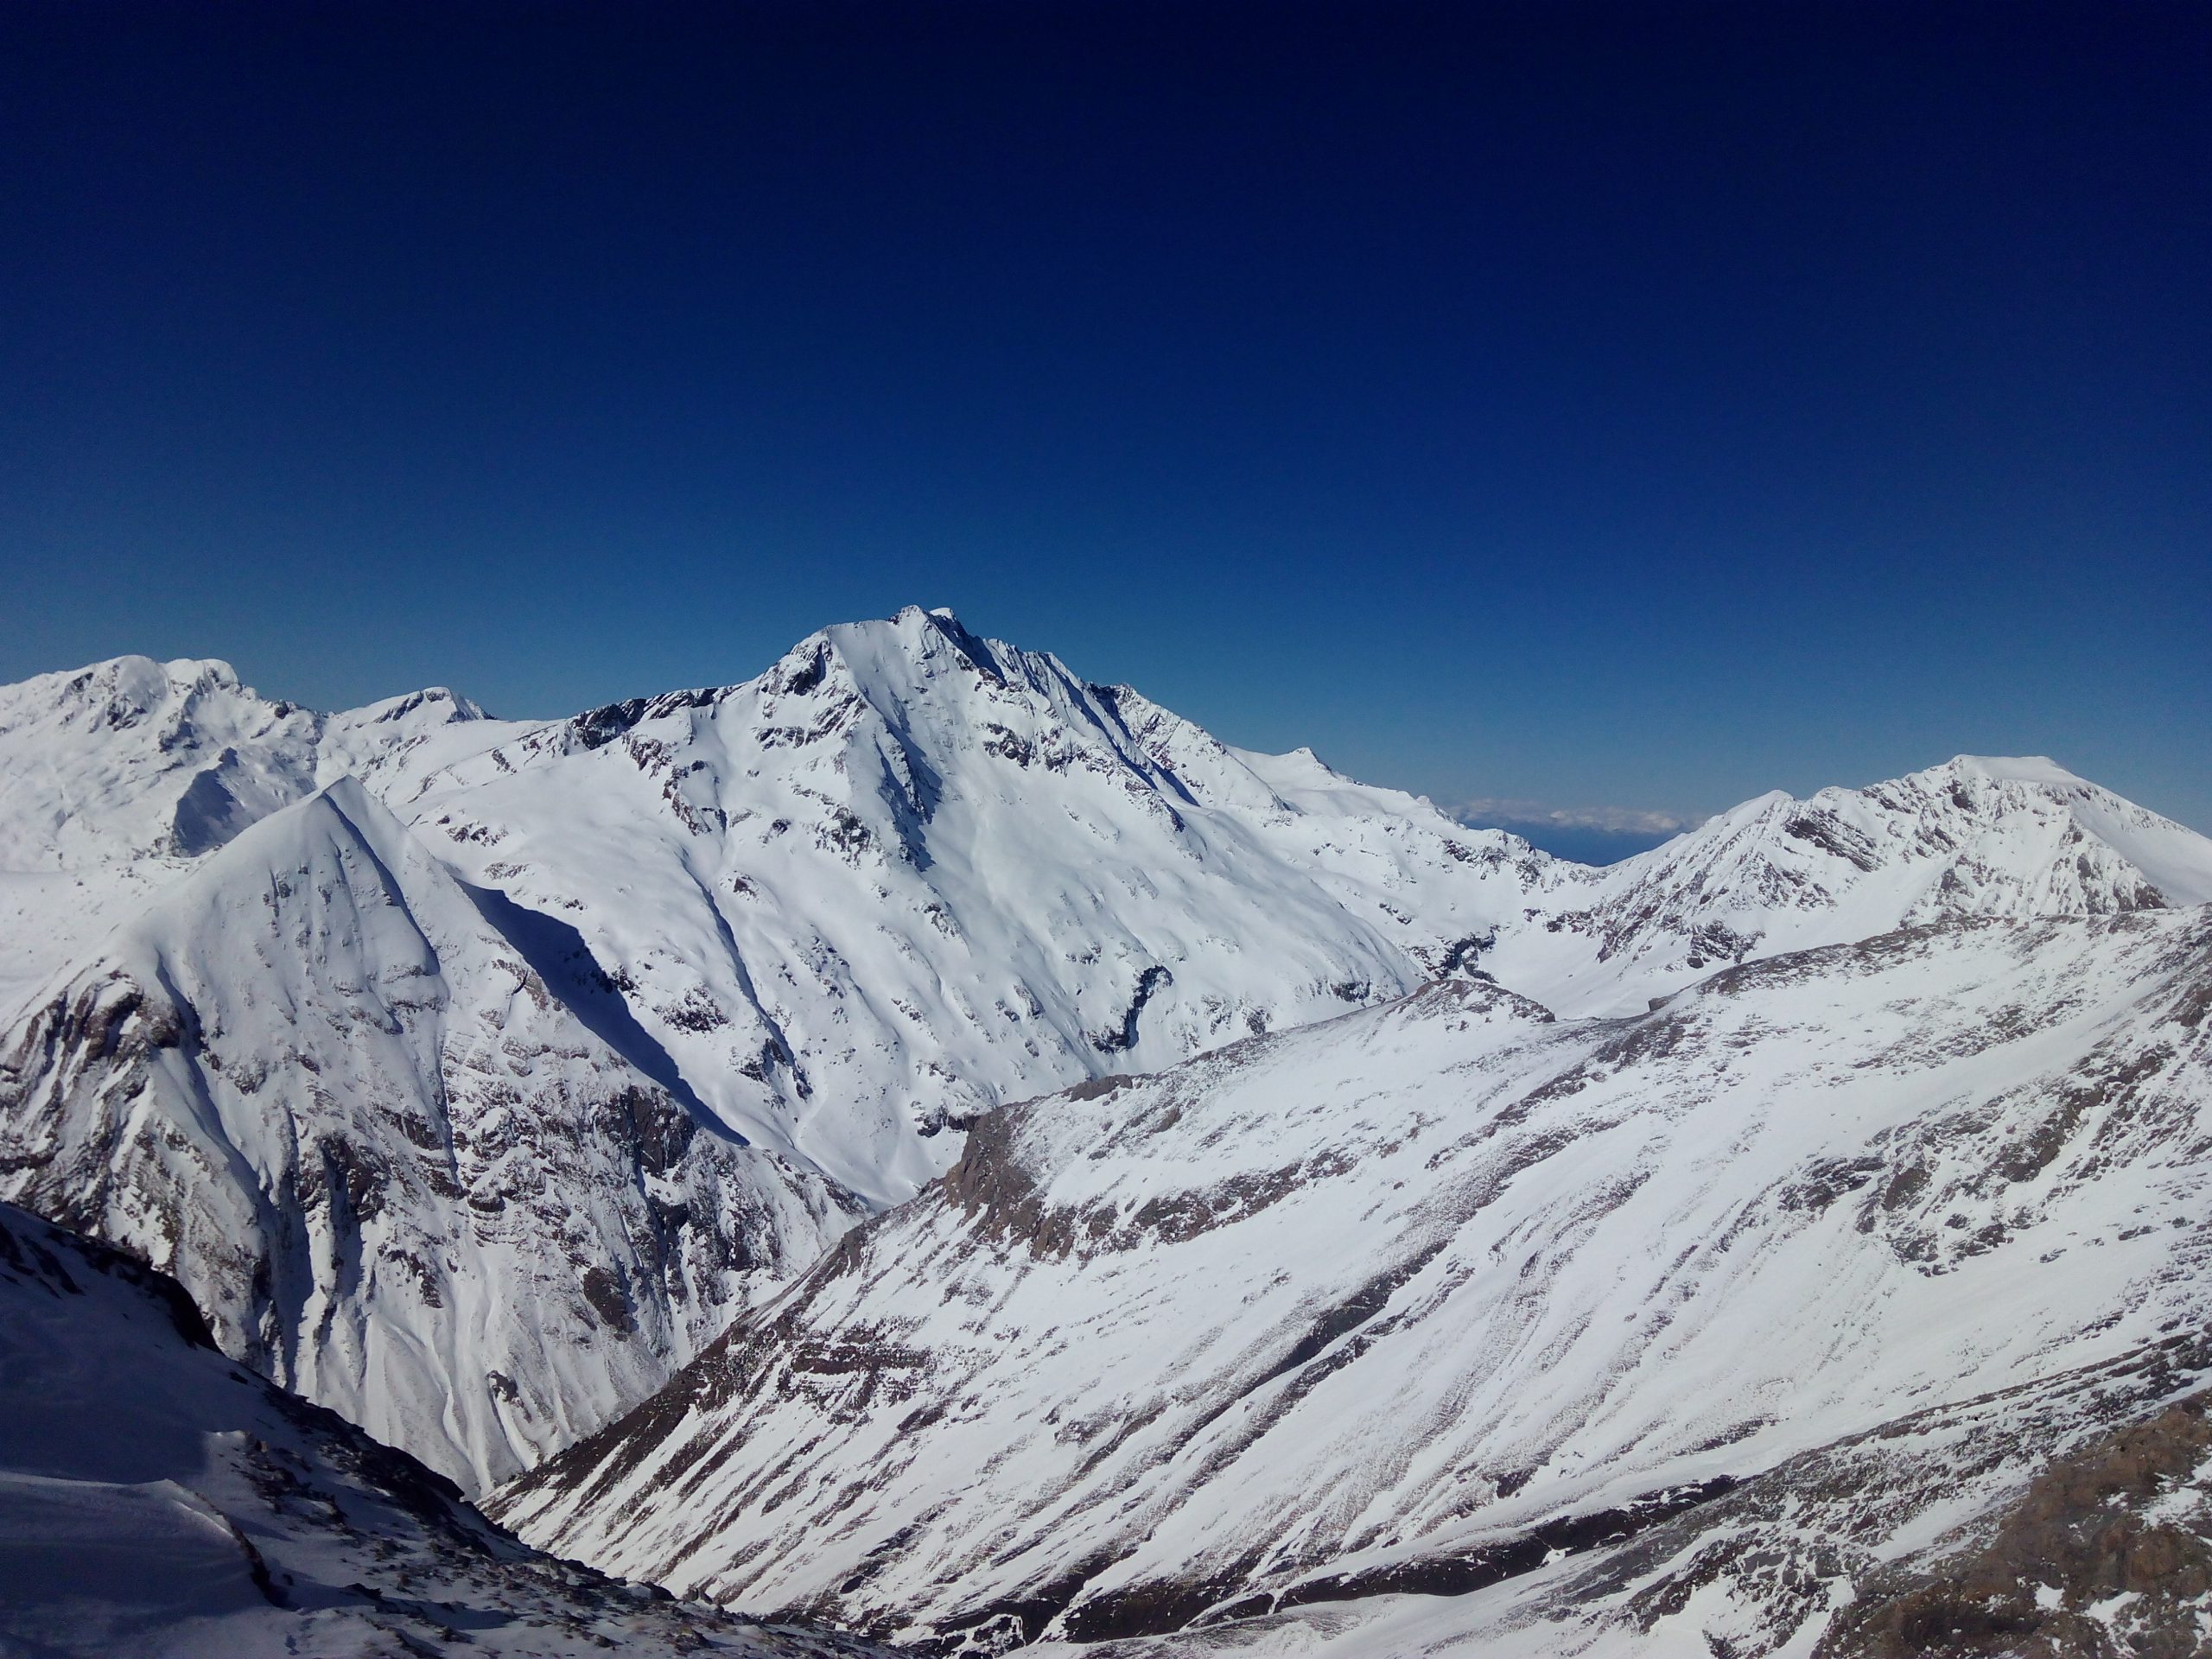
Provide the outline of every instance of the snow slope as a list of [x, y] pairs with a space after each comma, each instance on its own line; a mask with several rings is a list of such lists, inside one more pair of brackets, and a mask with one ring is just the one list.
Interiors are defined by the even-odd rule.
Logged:
[[180, 1277], [211, 1315], [225, 1349], [470, 1484], [501, 1479], [647, 1393], [759, 1293], [810, 1259], [855, 1217], [850, 1201], [817, 1174], [729, 1137], [701, 1109], [611, 994], [571, 929], [461, 882], [350, 779], [254, 823], [159, 897], [34, 1009], [0, 1057], [0, 1194], [137, 1250]]
[[149, 1659], [253, 1659], [285, 1655], [582, 1656], [614, 1647], [639, 1656], [712, 1652], [766, 1659], [876, 1651], [836, 1637], [763, 1628], [537, 1554], [488, 1524], [429, 1470], [225, 1359], [179, 1286], [107, 1249], [0, 1204], [0, 1650], [16, 1659], [103, 1659], [125, 1653]]
[[907, 1636], [1093, 1639], [1182, 1629], [1195, 1620], [1465, 1581], [1471, 1563], [1512, 1561], [1639, 1527], [1916, 1410], [2056, 1380], [2212, 1322], [2212, 909], [2059, 921], [1956, 919], [1725, 970], [1640, 1018], [1571, 1022], [1479, 981], [1439, 984], [1397, 1004], [1243, 1043], [1151, 1077], [1086, 1086], [985, 1119], [938, 1185], [854, 1233], [782, 1300], [749, 1314], [651, 1402], [501, 1493], [496, 1512], [541, 1544], [750, 1610], [797, 1610]]
[[[1412, 989], [1429, 976], [1433, 928], [1346, 894], [1335, 872], [1296, 857], [1274, 822], [1298, 816], [1242, 758], [1127, 692], [1086, 684], [1053, 658], [976, 639], [948, 614], [910, 609], [887, 622], [841, 626], [810, 638], [753, 682], [603, 709], [504, 744], [432, 778], [404, 807], [455, 865], [533, 905], [561, 907], [604, 963], [620, 963], [637, 1014], [722, 1121], [754, 1141], [790, 1152], [878, 1204], [906, 1198], [958, 1155], [957, 1122], [1001, 1103], [1100, 1075], [1154, 1068], [1252, 1032], [1302, 1023]], [[1380, 896], [1401, 867], [1460, 868], [1442, 848], [1503, 847], [1423, 809], [1427, 819], [1362, 878]], [[1415, 803], [1402, 796], [1379, 813], [1400, 831]], [[1503, 875], [1492, 883], [1501, 906], [1521, 894]]]
[[233, 1350], [471, 1485], [499, 1479], [639, 1401], [744, 1308], [798, 1274], [855, 1218], [917, 1192], [960, 1157], [967, 1125], [998, 1106], [1383, 1003], [1443, 976], [1481, 973], [1564, 1014], [1631, 1013], [1734, 960], [1870, 937], [1937, 915], [2091, 915], [2212, 898], [2212, 843], [2041, 762], [1965, 760], [1869, 789], [1757, 801], [1634, 861], [1601, 872], [1559, 861], [1503, 832], [1462, 830], [1423, 799], [1344, 779], [1306, 750], [1273, 757], [1231, 748], [1130, 689], [1087, 683], [1053, 657], [975, 637], [947, 612], [829, 627], [747, 683], [639, 699], [556, 721], [498, 721], [442, 690], [326, 716], [259, 697], [222, 664], [125, 658], [0, 690], [0, 1192], [148, 1252], [188, 1281]]
[[1933, 1652], [2196, 1659], [2212, 1625], [2212, 1346], [2202, 1331], [2159, 1340], [2112, 1360], [1970, 1401], [1926, 1408], [1803, 1455], [1662, 1521], [1614, 1516], [1602, 1530], [1573, 1523], [1528, 1539], [1526, 1548], [1456, 1563], [1456, 1577], [1478, 1586], [1443, 1594], [1401, 1592], [1303, 1602], [1169, 1634], [1083, 1643], [1047, 1640], [1027, 1651], [1115, 1659], [1235, 1654], [1404, 1659], [1472, 1653], [1522, 1659], [1762, 1659], [1783, 1653], [1818, 1659], [1904, 1659]]

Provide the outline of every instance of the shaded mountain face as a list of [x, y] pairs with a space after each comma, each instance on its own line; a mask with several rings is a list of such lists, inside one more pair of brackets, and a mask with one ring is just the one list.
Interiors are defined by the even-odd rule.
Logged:
[[0, 690], [0, 1193], [140, 1249], [191, 1285], [227, 1347], [477, 1489], [604, 1425], [808, 1265], [856, 1219], [918, 1192], [960, 1158], [970, 1126], [1005, 1103], [1176, 1062], [1478, 974], [1567, 1016], [1631, 1009], [1743, 960], [1942, 916], [2104, 913], [2212, 899], [2212, 847], [2044, 763], [1963, 761], [1873, 789], [1758, 802], [1630, 863], [1599, 872], [1552, 860], [1508, 834], [1462, 830], [1419, 798], [1344, 779], [1306, 751], [1270, 757], [1230, 748], [1129, 689], [1088, 683], [1052, 657], [976, 638], [946, 613], [913, 610], [823, 631], [746, 683], [640, 699], [555, 721], [499, 721], [439, 690], [328, 716], [260, 699], [223, 664], [125, 659]]
[[30, 1659], [132, 1656], [246, 1659], [290, 1653], [515, 1656], [728, 1654], [760, 1659], [880, 1652], [838, 1637], [764, 1627], [537, 1554], [489, 1524], [443, 1478], [333, 1415], [251, 1375], [216, 1351], [194, 1304], [174, 1281], [10, 1205], [0, 1205], [0, 1649]]
[[[1759, 1587], [1758, 1562], [1711, 1561], [1712, 1596], [1680, 1577], [1675, 1592], [1732, 1643], [1767, 1618], [1773, 1649], [1853, 1585], [2018, 1487], [2046, 1456], [2203, 1384], [2204, 1354], [2172, 1351], [2152, 1377], [2142, 1356], [2212, 1324], [2212, 910], [2065, 921], [1950, 920], [1725, 970], [1638, 1019], [1566, 1021], [1500, 988], [1467, 982], [1199, 1058], [1157, 1076], [1079, 1088], [979, 1123], [959, 1164], [918, 1200], [852, 1233], [785, 1298], [747, 1316], [650, 1403], [500, 1494], [497, 1512], [535, 1541], [750, 1610], [796, 1610], [951, 1646], [1135, 1637], [1403, 1592], [1467, 1592], [1665, 1523], [1700, 1548], [1726, 1541], [1691, 1517], [1805, 1459], [1828, 1459], [1828, 1507], [1847, 1542]], [[1604, 1618], [1673, 1557], [1574, 1605]], [[1835, 1471], [1896, 1459], [1886, 1504]], [[2006, 1441], [1975, 1402], [2011, 1389], [2021, 1402]], [[1939, 1405], [1953, 1415], [1921, 1423], [1925, 1456], [1883, 1427]], [[2059, 1379], [2117, 1366], [2137, 1383], [2067, 1390]], [[1786, 1531], [1789, 1505], [1777, 1497], [1745, 1522]]]
[[738, 1141], [701, 1110], [597, 973], [571, 931], [463, 884], [350, 779], [257, 822], [166, 891], [32, 1013], [0, 1054], [0, 1190], [48, 1215], [146, 1254], [174, 1270], [209, 1313], [224, 1349], [473, 1485], [511, 1474], [652, 1390], [760, 1291], [810, 1259], [859, 1212], [849, 1197], [813, 1173]]

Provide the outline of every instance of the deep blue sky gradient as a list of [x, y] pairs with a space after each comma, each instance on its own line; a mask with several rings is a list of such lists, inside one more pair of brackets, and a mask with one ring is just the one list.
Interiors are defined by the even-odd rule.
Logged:
[[2037, 752], [2212, 830], [2212, 11], [2203, 5], [40, 5], [0, 11], [0, 680], [125, 652], [229, 657], [262, 690], [327, 707], [448, 682], [505, 714], [558, 713], [639, 691], [745, 677], [815, 626], [920, 601], [1148, 692], [1239, 744], [1314, 747], [1346, 771], [1433, 794], [1700, 814], [1767, 788], [1866, 781], [1967, 752]]

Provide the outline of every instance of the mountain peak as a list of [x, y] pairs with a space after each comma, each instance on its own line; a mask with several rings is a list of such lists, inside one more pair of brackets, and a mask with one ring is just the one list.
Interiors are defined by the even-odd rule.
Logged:
[[175, 698], [216, 690], [255, 693], [241, 685], [233, 665], [219, 658], [181, 658], [162, 662], [142, 654], [130, 653], [38, 676], [4, 690], [33, 702], [49, 702], [72, 707], [102, 702], [120, 718], [143, 714]]
[[1001, 684], [1016, 671], [1016, 661], [1028, 655], [1003, 642], [987, 639], [969, 631], [949, 607], [927, 608], [909, 604], [890, 618], [835, 624], [802, 643], [785, 658], [818, 656], [820, 641], [836, 652], [863, 688], [909, 689], [917, 676], [930, 677], [930, 665], [949, 649], [958, 662], [992, 684]]
[[907, 604], [887, 618], [859, 620], [832, 625], [821, 632], [832, 635], [895, 639], [911, 645], [925, 644], [932, 638], [975, 639], [950, 607]]
[[409, 693], [375, 701], [350, 711], [350, 718], [361, 723], [400, 721], [419, 711], [430, 711], [432, 717], [441, 715], [448, 722], [480, 721], [491, 718], [480, 704], [444, 685], [433, 685]]
[[1950, 772], [1993, 782], [2011, 782], [2071, 787], [2095, 787], [2047, 756], [1987, 756], [1961, 754], [1933, 771]]
[[218, 658], [179, 658], [162, 664], [172, 683], [197, 689], [217, 688], [243, 689], [236, 671], [230, 662]]

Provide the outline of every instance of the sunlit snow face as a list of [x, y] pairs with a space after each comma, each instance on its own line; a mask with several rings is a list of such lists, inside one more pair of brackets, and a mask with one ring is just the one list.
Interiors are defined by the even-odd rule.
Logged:
[[[40, 1057], [3, 1110], [23, 1151], [3, 1190], [80, 1210], [91, 1179], [109, 1230], [174, 1262], [239, 1348], [464, 1479], [486, 1484], [620, 1414], [868, 1212], [924, 1191], [961, 1156], [968, 1127], [1000, 1105], [1330, 1020], [1447, 978], [1485, 976], [1569, 1018], [1627, 1015], [1732, 964], [1958, 915], [2019, 918], [2212, 897], [2212, 860], [2202, 840], [2044, 765], [1965, 761], [1861, 791], [1765, 798], [1603, 873], [1549, 859], [1508, 835], [1461, 829], [1416, 798], [1347, 780], [1306, 750], [1275, 757], [1232, 749], [1130, 690], [1088, 684], [1053, 658], [970, 636], [946, 614], [918, 611], [817, 634], [746, 684], [648, 697], [557, 722], [497, 722], [445, 692], [323, 716], [261, 699], [217, 664], [123, 661], [1, 690], [0, 1014], [9, 1051]], [[1287, 1158], [1246, 1171], [1242, 1204], [1313, 1174]]]
[[[1311, 1581], [1357, 1582], [1571, 1517], [1754, 1475], [1915, 1412], [2115, 1361], [2212, 1313], [2182, 1262], [2203, 1249], [2202, 1173], [2171, 1158], [2212, 1113], [2212, 1073], [2164, 1036], [2212, 962], [2202, 911], [2017, 925], [1969, 921], [1726, 970], [1643, 1020], [1556, 1021], [1505, 992], [1470, 983], [1220, 1052], [1156, 1077], [1071, 1092], [989, 1120], [942, 1186], [863, 1233], [723, 1362], [685, 1376], [633, 1433], [513, 1490], [505, 1513], [531, 1535], [764, 1610], [834, 1597], [846, 1617], [937, 1622], [1042, 1595], [1068, 1560], [1103, 1560], [1054, 1610], [1071, 1637], [1194, 1595], [1203, 1608]], [[1902, 1541], [2005, 1490], [2035, 1449], [1959, 1420], [1925, 1425], [1876, 1519]], [[733, 1501], [771, 1478], [788, 1496], [772, 1509]]]

